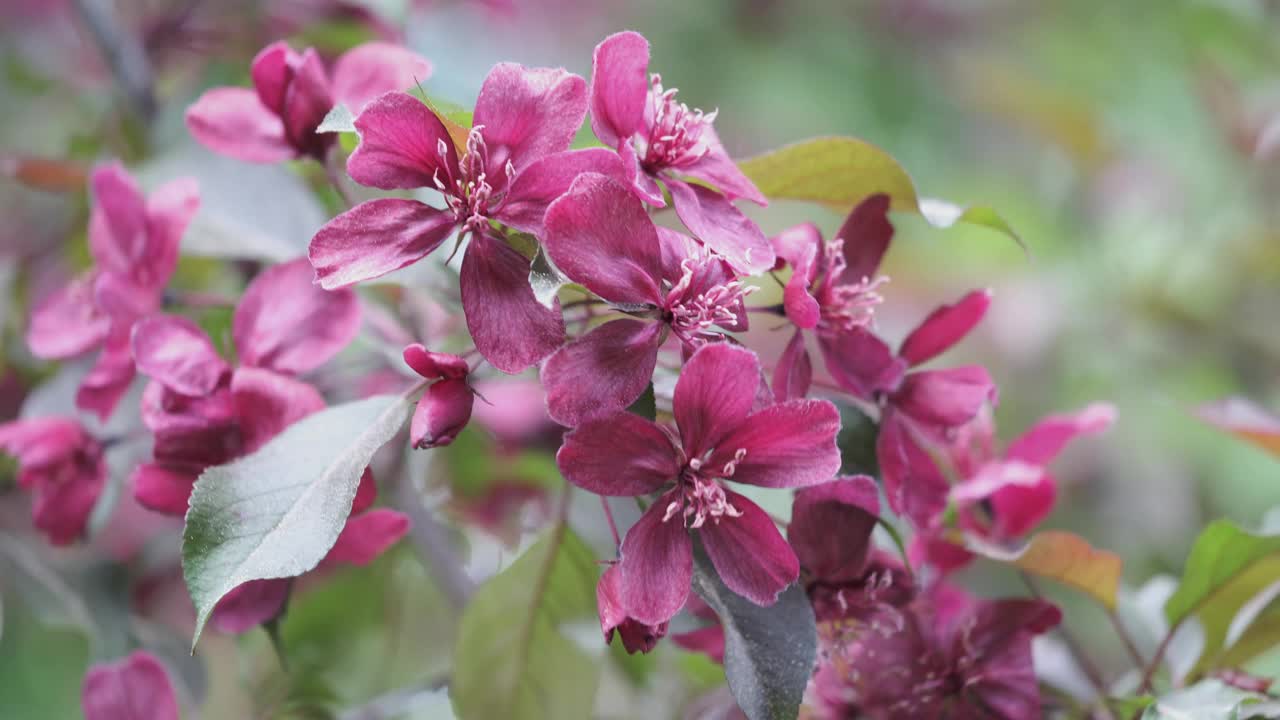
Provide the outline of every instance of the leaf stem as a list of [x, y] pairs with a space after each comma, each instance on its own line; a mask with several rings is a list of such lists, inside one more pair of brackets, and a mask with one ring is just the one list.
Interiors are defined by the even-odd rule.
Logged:
[[1117, 634], [1134, 664], [1136, 668], [1140, 669], [1145, 668], [1146, 663], [1127, 629], [1124, 626], [1121, 619], [1115, 610], [1110, 610], [1108, 614], [1112, 624]]
[[1171, 625], [1154, 652], [1153, 656], [1145, 668], [1139, 686], [1139, 692], [1149, 692], [1152, 688], [1153, 679], [1174, 636], [1181, 625], [1182, 619]]

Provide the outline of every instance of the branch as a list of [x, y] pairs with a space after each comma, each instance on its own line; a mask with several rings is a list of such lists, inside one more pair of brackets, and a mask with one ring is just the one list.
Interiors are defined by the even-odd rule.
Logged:
[[446, 528], [439, 523], [425, 506], [418, 491], [403, 471], [394, 474], [391, 490], [391, 504], [398, 510], [406, 514], [410, 519], [409, 537], [416, 551], [455, 609], [462, 609], [475, 589], [475, 583], [467, 574], [459, 561], [455, 546]]
[[144, 50], [137, 38], [124, 32], [114, 17], [112, 10], [104, 0], [73, 0], [73, 6], [93, 37], [104, 56], [132, 109], [145, 125], [150, 125], [157, 110], [151, 67]]

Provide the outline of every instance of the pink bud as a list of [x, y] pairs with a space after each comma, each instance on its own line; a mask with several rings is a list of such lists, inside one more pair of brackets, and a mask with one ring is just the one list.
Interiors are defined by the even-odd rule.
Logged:
[[474, 400], [472, 391], [464, 378], [451, 379], [435, 382], [425, 392], [413, 416], [410, 439], [414, 447], [423, 449], [450, 445], [470, 419]]

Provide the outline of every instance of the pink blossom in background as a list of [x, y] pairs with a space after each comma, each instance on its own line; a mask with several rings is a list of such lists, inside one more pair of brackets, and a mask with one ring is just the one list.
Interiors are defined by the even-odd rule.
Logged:
[[81, 539], [92, 511], [107, 479], [103, 445], [88, 433], [78, 421], [72, 418], [49, 417], [0, 423], [0, 448], [18, 460], [18, 487], [33, 493], [32, 517], [34, 525], [53, 545], [67, 545]]
[[85, 720], [179, 720], [179, 709], [176, 697], [166, 669], [151, 653], [140, 650], [116, 662], [96, 664], [90, 668], [83, 681], [81, 703]]

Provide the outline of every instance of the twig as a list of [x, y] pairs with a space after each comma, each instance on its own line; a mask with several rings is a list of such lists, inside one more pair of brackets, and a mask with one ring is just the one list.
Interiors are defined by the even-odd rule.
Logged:
[[1113, 610], [1108, 612], [1112, 625], [1130, 657], [1135, 664], [1136, 668], [1141, 669], [1145, 668], [1146, 662], [1142, 657], [1131, 636], [1123, 624], [1118, 614]]
[[1156, 672], [1161, 664], [1168, 647], [1177, 631], [1181, 625], [1181, 621], [1172, 624], [1156, 649], [1150, 661], [1147, 665], [1143, 673], [1139, 687], [1139, 692], [1149, 692], [1152, 688], [1152, 683]]
[[73, 5], [104, 56], [131, 107], [145, 125], [150, 125], [155, 115], [156, 109], [152, 70], [144, 50], [138, 39], [124, 32], [103, 0], [73, 0]]
[[424, 505], [420, 496], [413, 484], [403, 473], [396, 473], [392, 486], [391, 501], [395, 508], [407, 515], [411, 521], [409, 536], [420, 557], [454, 608], [461, 609], [475, 589], [475, 583], [466, 573], [459, 560], [453, 543], [447, 531]]

